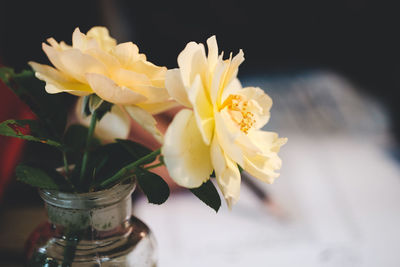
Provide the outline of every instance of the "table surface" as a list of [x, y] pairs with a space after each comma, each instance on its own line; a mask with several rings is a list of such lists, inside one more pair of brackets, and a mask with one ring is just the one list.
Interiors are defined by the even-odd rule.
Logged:
[[172, 267], [197, 266], [319, 266], [364, 266], [400, 266], [400, 255], [397, 250], [400, 236], [400, 164], [391, 154], [393, 147], [388, 130], [388, 122], [383, 108], [367, 97], [359, 94], [357, 88], [342, 77], [330, 72], [310, 72], [295, 76], [267, 77], [248, 77], [243, 84], [256, 85], [266, 90], [274, 101], [270, 120], [265, 129], [278, 132], [282, 136], [286, 136], [289, 140], [280, 153], [283, 163], [281, 175], [273, 185], [258, 183], [268, 194], [285, 215], [279, 218], [266, 208], [243, 183], [241, 191], [241, 198], [231, 212], [225, 204], [217, 214], [189, 194], [175, 194], [162, 206], [149, 205], [144, 199], [135, 205], [135, 214], [146, 222], [154, 231], [159, 243], [160, 266]]

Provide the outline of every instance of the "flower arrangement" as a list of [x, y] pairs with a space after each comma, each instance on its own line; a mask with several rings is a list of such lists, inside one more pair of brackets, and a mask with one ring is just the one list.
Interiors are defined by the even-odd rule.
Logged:
[[[15, 170], [18, 180], [39, 188], [77, 193], [100, 191], [134, 178], [151, 203], [160, 204], [166, 201], [169, 195], [169, 188], [164, 179], [150, 171], [154, 167], [165, 165], [172, 179], [179, 185], [188, 189], [201, 200], [217, 211], [221, 205], [220, 196], [210, 178], [215, 178], [218, 186], [229, 207], [239, 200], [242, 169], [264, 182], [272, 183], [279, 174], [275, 171], [282, 167], [278, 154], [280, 147], [286, 143], [286, 138], [279, 138], [276, 133], [260, 130], [269, 120], [272, 100], [262, 89], [255, 87], [242, 87], [237, 77], [238, 67], [244, 60], [243, 51], [226, 59], [219, 53], [215, 35], [207, 40], [208, 51], [207, 55], [204, 45], [193, 42], [188, 43], [177, 59], [179, 68], [169, 70], [149, 62], [133, 42], [117, 44], [105, 27], [94, 27], [84, 35], [77, 27], [72, 36], [72, 45], [50, 39], [42, 47], [53, 67], [29, 61], [31, 69], [16, 73], [11, 68], [0, 68], [0, 77], [20, 98], [28, 104], [36, 116], [36, 120], [8, 120], [0, 123], [0, 134], [41, 143], [59, 150], [60, 158], [51, 164], [39, 161], [19, 164]], [[132, 118], [161, 144], [161, 148], [154, 151], [127, 138]], [[164, 136], [158, 129], [153, 115], [177, 106], [184, 107], [173, 119]], [[70, 123], [66, 98], [76, 96], [76, 123]]]

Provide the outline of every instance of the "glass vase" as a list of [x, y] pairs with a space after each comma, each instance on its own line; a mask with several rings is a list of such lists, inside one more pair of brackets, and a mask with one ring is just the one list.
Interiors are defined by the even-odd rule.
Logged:
[[156, 243], [153, 235], [145, 223], [132, 215], [132, 204], [131, 195], [135, 187], [135, 183], [124, 183], [102, 191], [80, 194], [46, 190], [40, 190], [40, 194], [45, 203], [48, 221], [37, 227], [32, 233], [26, 244], [27, 266], [126, 266], [139, 267], [156, 266]]

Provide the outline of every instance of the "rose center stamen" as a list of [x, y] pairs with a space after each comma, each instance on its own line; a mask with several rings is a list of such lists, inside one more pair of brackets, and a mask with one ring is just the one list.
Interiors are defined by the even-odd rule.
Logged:
[[256, 122], [254, 115], [249, 109], [249, 101], [245, 100], [243, 96], [237, 95], [230, 95], [224, 102], [222, 106], [221, 105], [221, 110], [226, 107], [233, 121], [238, 125], [240, 129], [243, 133], [247, 134], [249, 130], [253, 127]]

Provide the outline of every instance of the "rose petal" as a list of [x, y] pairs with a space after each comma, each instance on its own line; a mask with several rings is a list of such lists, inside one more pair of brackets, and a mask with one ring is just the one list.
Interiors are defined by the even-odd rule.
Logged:
[[217, 181], [220, 188], [227, 203], [229, 208], [239, 200], [240, 194], [240, 186], [241, 178], [240, 173], [237, 166], [235, 162], [230, 159], [222, 150], [218, 142], [217, 138], [214, 138], [211, 145], [211, 158], [212, 162], [215, 172]]
[[81, 96], [90, 94], [94, 91], [86, 84], [75, 81], [69, 79], [59, 71], [49, 66], [32, 62], [27, 63], [35, 70], [35, 74], [37, 78], [41, 80], [46, 82], [45, 88], [47, 92], [51, 94], [63, 92], [67, 92], [76, 95]]
[[87, 73], [86, 77], [91, 87], [96, 94], [101, 98], [109, 102], [116, 104], [126, 105], [139, 103], [145, 101], [146, 97], [125, 87], [120, 87], [113, 81], [107, 77], [101, 74]]
[[244, 54], [242, 50], [240, 49], [239, 53], [232, 59], [229, 60], [228, 63], [229, 64], [225, 74], [224, 77], [224, 82], [222, 88], [224, 88], [237, 76], [238, 70], [239, 65], [244, 61]]
[[[279, 173], [276, 173], [275, 170], [280, 170], [282, 162], [277, 153], [279, 152], [280, 147], [287, 142], [287, 138], [278, 138], [277, 134], [272, 132], [256, 131], [252, 131], [250, 139], [256, 144], [257, 144], [262, 152], [261, 154], [253, 155], [245, 155], [245, 164], [241, 166], [248, 172], [255, 177], [265, 182], [269, 183], [273, 183], [275, 178], [279, 177]], [[246, 150], [243, 152], [246, 153]]]
[[210, 90], [209, 95], [210, 93], [212, 103], [215, 107], [215, 105], [219, 105], [221, 104], [221, 100], [220, 100], [222, 93], [223, 89], [222, 91], [221, 85], [223, 84], [223, 80], [224, 74], [228, 65], [226, 62], [222, 61], [222, 57], [221, 56], [218, 60], [212, 76], [212, 78]]
[[207, 68], [207, 60], [205, 54], [205, 50], [203, 44], [198, 44], [194, 42], [189, 42], [183, 51], [179, 54], [178, 59], [178, 65], [180, 69], [183, 83], [186, 88], [190, 87], [195, 78], [196, 75], [199, 74], [203, 77], [200, 77], [205, 81], [206, 77], [205, 76], [205, 72]]
[[218, 112], [214, 112], [215, 124], [215, 130], [217, 134], [218, 141], [224, 152], [233, 160], [242, 166], [244, 164], [243, 153], [240, 146], [236, 143], [238, 138], [240, 134], [240, 131], [235, 130], [226, 123], [226, 118], [224, 118], [222, 114]]
[[[218, 117], [220, 118], [219, 122], [220, 125], [218, 129], [224, 129], [226, 136], [230, 136], [227, 140], [232, 140], [233, 144], [221, 144], [224, 150], [229, 151], [234, 144], [237, 148], [234, 149], [240, 151], [246, 149], [248, 155], [253, 155], [261, 153], [261, 150], [251, 140], [248, 135], [241, 131], [239, 126], [234, 122], [226, 109], [224, 109], [218, 113]], [[238, 159], [238, 157], [231, 154], [227, 152], [232, 159]], [[225, 149], [225, 145], [230, 146]], [[223, 138], [223, 142], [225, 142], [225, 138]], [[236, 162], [240, 163], [239, 161]]]
[[138, 106], [150, 113], [154, 115], [165, 111], [174, 107], [180, 106], [181, 105], [177, 102], [173, 100], [169, 100], [165, 101], [156, 103], [140, 103], [136, 105]]
[[152, 79], [151, 82], [154, 87], [163, 88], [165, 88], [165, 77], [161, 79]]
[[177, 69], [172, 69], [167, 71], [165, 81], [165, 85], [168, 92], [170, 96], [171, 96], [178, 102], [185, 106], [190, 108], [192, 106], [188, 98], [186, 90], [184, 85], [183, 84], [180, 72], [180, 70], [176, 68]]
[[162, 152], [164, 156], [164, 160], [170, 175], [176, 183], [184, 187], [191, 188], [199, 187], [202, 183], [209, 179], [209, 177], [213, 170], [211, 162], [209, 146], [204, 144], [199, 131], [192, 110], [183, 109], [177, 114], [167, 130], [165, 135], [164, 144], [162, 148]]
[[[95, 129], [95, 135], [102, 140], [111, 141], [115, 140], [116, 138], [123, 139], [127, 139], [130, 131], [130, 121], [129, 117], [121, 108], [116, 105], [114, 105], [111, 110], [111, 111], [106, 113], [99, 122], [97, 122]], [[80, 98], [77, 103], [75, 111], [77, 117], [79, 122], [85, 126], [89, 126], [91, 117], [90, 116], [83, 118], [82, 114], [82, 110], [83, 98]]]
[[107, 71], [106, 67], [99, 61], [87, 54], [82, 53], [79, 49], [70, 49], [63, 51], [59, 52], [58, 57], [63, 66], [64, 71], [79, 81], [83, 83], [87, 82], [85, 75], [87, 73], [96, 73], [106, 75]]
[[87, 50], [84, 52], [100, 62], [103, 63], [106, 68], [108, 72], [108, 73], [112, 74], [115, 70], [120, 68], [122, 66], [121, 65], [117, 59], [108, 53], [98, 48], [92, 48]]
[[113, 80], [120, 85], [134, 89], [136, 85], [151, 85], [151, 83], [148, 77], [144, 74], [139, 73], [132, 71], [120, 68], [116, 70], [115, 70], [113, 74]]
[[197, 75], [188, 93], [188, 96], [193, 108], [194, 113], [198, 127], [202, 136], [203, 140], [206, 145], [210, 145], [214, 130], [214, 124], [215, 126], [213, 115], [213, 107], [210, 101], [207, 97], [205, 90], [201, 82], [200, 75]]
[[86, 36], [95, 39], [101, 48], [102, 49], [107, 52], [114, 48], [116, 45], [116, 41], [114, 38], [110, 37], [108, 29], [104, 27], [98, 26], [94, 26], [96, 27], [92, 27], [87, 33]]
[[160, 102], [167, 101], [170, 99], [168, 92], [165, 88], [161, 88], [152, 86], [139, 85], [131, 88], [144, 96], [148, 99], [142, 104], [148, 104]]
[[268, 160], [268, 158], [261, 156], [257, 156], [249, 158], [245, 158], [243, 169], [256, 178], [262, 181], [267, 183], [272, 184], [277, 177], [279, 177], [279, 173], [276, 173], [273, 168], [269, 165]]
[[143, 54], [139, 54], [139, 50], [137, 46], [131, 42], [125, 42], [127, 43], [122, 43], [117, 45], [111, 52], [119, 61], [122, 66], [129, 69], [131, 65], [138, 61], [142, 60], [146, 60], [146, 58]]
[[143, 95], [148, 99], [145, 103], [154, 103], [158, 102], [167, 101], [170, 97], [166, 89], [162, 87], [163, 88], [153, 87], [149, 79], [146, 75], [134, 72], [129, 70], [123, 69], [119, 69], [114, 72], [113, 78], [117, 84], [131, 89], [136, 92]]
[[214, 35], [207, 39], [208, 53], [208, 58], [207, 56], [209, 70], [212, 74], [213, 72], [215, 67], [218, 59], [218, 47], [216, 39], [216, 36]]
[[51, 45], [51, 46], [57, 50], [61, 51], [64, 50], [69, 49], [72, 47], [68, 45], [67, 45], [63, 42], [58, 43], [54, 38], [49, 38], [45, 40]]
[[[148, 78], [153, 81], [157, 81], [161, 80], [164, 81], [167, 68], [163, 67], [157, 66], [147, 61], [139, 60], [130, 66], [130, 70], [131, 70], [138, 73], [145, 73]], [[164, 87], [164, 82], [163, 82], [161, 86], [159, 87]]]
[[93, 38], [88, 38], [85, 34], [81, 33], [78, 27], [74, 30], [72, 37], [72, 46], [73, 48], [81, 50], [83, 52], [84, 52], [88, 49], [100, 49], [100, 47], [96, 40]]
[[240, 79], [234, 78], [227, 86], [223, 91], [221, 98], [221, 103], [224, 103], [225, 99], [229, 97], [229, 95], [235, 94], [239, 94], [241, 92], [242, 86], [239, 80]]
[[256, 130], [248, 133], [248, 137], [252, 142], [255, 145], [259, 148], [260, 152], [259, 154], [261, 154], [267, 156], [272, 156], [278, 153], [280, 149], [280, 147], [286, 143], [288, 139], [286, 138], [279, 138], [277, 133], [273, 132]]
[[125, 109], [132, 119], [133, 119], [147, 131], [154, 136], [154, 137], [158, 142], [162, 143], [163, 141], [163, 136], [161, 132], [157, 129], [156, 125], [157, 123], [153, 116], [149, 113], [141, 108], [136, 106], [124, 106]]
[[59, 57], [61, 52], [62, 51], [55, 48], [44, 43], [42, 43], [42, 48], [45, 53], [49, 59], [52, 64], [66, 76], [73, 79], [74, 77], [69, 73], [68, 73], [66, 68], [61, 61]]
[[254, 126], [252, 126], [256, 129], [259, 129], [263, 127], [269, 120], [270, 116], [270, 110], [272, 106], [272, 100], [262, 89], [254, 87], [247, 87], [237, 92], [239, 94], [245, 96], [245, 98], [256, 102], [260, 107], [261, 108], [260, 113], [257, 114], [253, 114], [256, 116], [256, 122]]

